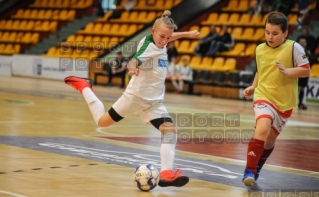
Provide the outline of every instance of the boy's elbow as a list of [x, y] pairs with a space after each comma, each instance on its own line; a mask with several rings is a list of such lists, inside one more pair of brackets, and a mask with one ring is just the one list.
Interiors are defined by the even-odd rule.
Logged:
[[305, 69], [303, 70], [302, 77], [309, 77], [310, 75], [310, 71], [311, 73], [310, 68]]

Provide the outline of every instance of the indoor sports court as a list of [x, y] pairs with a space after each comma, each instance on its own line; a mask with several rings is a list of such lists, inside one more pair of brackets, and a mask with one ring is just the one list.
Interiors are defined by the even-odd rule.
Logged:
[[[235, 134], [231, 139], [226, 138], [222, 140], [218, 137], [201, 139], [195, 136], [191, 140], [181, 136], [177, 145], [175, 167], [182, 169], [183, 173], [190, 176], [190, 182], [184, 187], [157, 187], [148, 192], [144, 192], [135, 187], [132, 180], [132, 175], [135, 167], [142, 163], [150, 163], [159, 169], [159, 148], [161, 141], [161, 137], [158, 131], [149, 125], [145, 126], [138, 116], [125, 119], [108, 128], [100, 128], [95, 124], [82, 95], [77, 92], [59, 80], [50, 80], [16, 77], [0, 77], [1, 102], [0, 131], [0, 196], [32, 197], [39, 196], [110, 196], [114, 197], [125, 196], [165, 197], [204, 196], [232, 196], [236, 197], [253, 196], [317, 196], [319, 191], [318, 141], [319, 135], [319, 106], [311, 106], [305, 111], [295, 110], [284, 131], [277, 142], [274, 152], [261, 172], [260, 178], [253, 187], [245, 187], [241, 182], [246, 156], [246, 144], [244, 138], [238, 139]], [[176, 114], [186, 114], [199, 115], [215, 113], [222, 114], [239, 114], [240, 120], [240, 126], [226, 125], [219, 127], [219, 131], [229, 131], [242, 132], [253, 131], [254, 121], [252, 105], [251, 101], [235, 100], [228, 100], [206, 96], [177, 95], [173, 93], [168, 93], [164, 102], [170, 112]], [[122, 93], [123, 89], [115, 87], [94, 86], [95, 92], [104, 104], [107, 110]], [[181, 131], [190, 130], [194, 133], [198, 129], [202, 131], [209, 130], [214, 127], [199, 127], [192, 125], [178, 127]]]
[[[319, 1], [312, 0], [272, 1], [236, 0], [0, 0], [0, 197], [319, 197]], [[130, 79], [123, 60], [130, 60], [137, 51], [140, 41], [151, 33], [157, 18], [162, 17], [165, 12], [169, 22], [178, 26], [177, 32], [184, 32], [182, 38], [172, 41], [172, 32], [154, 49], [161, 51], [161, 58], [154, 62], [156, 67], [161, 67], [160, 78], [151, 84], [161, 84], [165, 80], [166, 91], [164, 103], [178, 129], [174, 166], [174, 170], [178, 168], [191, 179], [184, 187], [157, 187], [145, 193], [136, 187], [133, 181], [134, 170], [141, 164], [150, 164], [160, 171], [160, 147], [162, 143], [161, 133], [151, 125], [145, 125], [138, 115], [123, 120], [107, 128], [101, 128], [96, 124], [82, 95], [63, 82], [65, 77], [72, 76], [93, 79], [94, 94], [103, 102], [106, 112], [122, 94]], [[253, 186], [247, 188], [242, 182], [246, 162], [248, 142], [254, 133], [255, 121], [252, 101], [244, 100], [241, 91], [252, 84], [256, 70], [256, 47], [267, 40], [265, 34], [265, 23], [271, 11], [282, 12], [288, 29], [287, 39], [297, 41], [298, 36], [313, 36], [309, 43], [318, 45], [311, 48], [314, 55], [317, 50], [317, 56], [312, 57], [309, 81], [304, 90], [304, 107], [295, 110], [276, 142], [275, 149], [260, 172], [260, 176]], [[192, 79], [185, 80], [178, 91], [169, 77], [165, 79], [165, 68], [172, 58], [165, 57], [169, 50], [171, 57], [176, 56], [176, 71], [187, 63], [192, 73]], [[223, 35], [229, 35], [227, 50], [220, 48]], [[148, 36], [150, 43], [156, 43], [163, 34]], [[303, 52], [299, 47], [301, 56], [295, 55], [307, 62]], [[278, 87], [287, 87], [282, 80]], [[283, 58], [288, 59], [290, 54], [285, 52]], [[210, 38], [217, 33], [218, 37]]]

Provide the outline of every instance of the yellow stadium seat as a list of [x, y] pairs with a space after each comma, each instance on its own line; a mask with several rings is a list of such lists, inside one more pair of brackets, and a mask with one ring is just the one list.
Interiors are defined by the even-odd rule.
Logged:
[[121, 36], [128, 36], [128, 25], [126, 24], [121, 24], [118, 31], [118, 35]]
[[4, 29], [12, 30], [10, 29], [12, 29], [13, 21], [11, 20], [7, 20], [5, 24]]
[[201, 61], [201, 57], [197, 56], [193, 56], [190, 61], [189, 63], [190, 67], [194, 69], [199, 68], [201, 64], [200, 65]]
[[240, 0], [238, 5], [236, 9], [236, 11], [247, 11], [248, 10], [249, 4], [248, 0]]
[[239, 14], [237, 13], [233, 13], [229, 16], [229, 20], [228, 20], [221, 24], [228, 25], [236, 25], [238, 23], [239, 19]]
[[99, 36], [94, 36], [92, 39], [93, 42], [97, 42], [101, 40], [101, 37]]
[[288, 21], [289, 25], [294, 25], [296, 22], [298, 18], [298, 15], [296, 14], [292, 14], [288, 15], [287, 19], [288, 17]]
[[55, 57], [56, 55], [56, 47], [52, 47], [47, 51], [46, 56]]
[[164, 1], [164, 4], [162, 8], [165, 9], [170, 10], [173, 6], [173, 0], [168, 0]]
[[130, 24], [127, 31], [127, 35], [131, 35], [134, 34], [137, 30], [137, 25], [135, 24]]
[[17, 43], [21, 42], [24, 36], [24, 33], [23, 32], [19, 32], [18, 34], [17, 32], [16, 41]]
[[4, 32], [1, 37], [1, 39], [0, 37], [1, 41], [7, 41], [10, 35], [10, 32]]
[[221, 13], [218, 18], [219, 19], [211, 23], [214, 25], [222, 25], [227, 23], [229, 16], [229, 14], [227, 13]]
[[19, 54], [21, 49], [21, 46], [19, 44], [15, 44], [13, 47], [13, 53], [15, 54]]
[[253, 35], [250, 40], [254, 41], [258, 41], [265, 37], [265, 32], [264, 28], [260, 28], [256, 29], [254, 34]]
[[91, 33], [96, 34], [100, 34], [101, 30], [102, 32], [103, 24], [101, 23], [95, 23]]
[[6, 24], [6, 20], [1, 20], [0, 23], [0, 29], [6, 29], [4, 28]]
[[225, 61], [223, 57], [217, 57], [216, 59], [215, 57], [213, 64], [212, 64], [210, 68], [209, 66], [209, 70], [217, 71], [221, 71], [222, 68], [224, 64], [224, 60]]
[[106, 33], [109, 35], [117, 35], [117, 34], [119, 30], [120, 25], [118, 24], [112, 24], [111, 28], [110, 28], [109, 32]]
[[253, 37], [254, 31], [254, 29], [252, 28], [245, 28], [245, 29], [242, 35], [242, 40], [249, 40]]
[[138, 19], [139, 12], [135, 11], [134, 11], [130, 13], [128, 21], [125, 22], [131, 23], [132, 21], [136, 21], [137, 17]]
[[195, 40], [191, 42], [188, 52], [190, 53], [194, 53], [196, 46], [197, 48], [198, 42], [199, 41]]
[[107, 23], [105, 24], [104, 24], [102, 29], [100, 33], [101, 34], [108, 34], [106, 33], [110, 30], [111, 24]]
[[25, 33], [21, 41], [23, 43], [30, 43], [31, 39], [31, 34], [32, 33], [29, 32]]
[[39, 37], [40, 37], [39, 33], [34, 33], [31, 35], [30, 42], [30, 43], [35, 44], [39, 42]]
[[200, 23], [203, 25], [210, 25], [214, 23], [216, 20], [217, 22], [218, 17], [218, 13], [213, 13], [209, 14], [208, 18]]
[[246, 47], [244, 55], [249, 56], [254, 56], [256, 47], [258, 45], [254, 44], [250, 44], [250, 45]]
[[222, 10], [227, 11], [232, 11], [236, 10], [238, 4], [238, 0], [230, 0], [228, 3], [227, 7], [223, 7]]
[[311, 68], [310, 77], [319, 77], [319, 64], [314, 64]]
[[20, 21], [18, 20], [14, 20], [11, 27], [12, 30], [17, 30], [21, 29], [20, 25]]
[[242, 54], [245, 48], [245, 44], [243, 43], [236, 43], [234, 47], [229, 51], [227, 51], [219, 53], [219, 54], [227, 56], [237, 56], [241, 55], [241, 52]]
[[141, 0], [137, 1], [137, 3], [135, 7], [132, 9], [137, 9], [138, 10], [147, 8], [146, 7], [146, 0]]
[[23, 16], [24, 10], [23, 9], [19, 9], [16, 13], [17, 14], [15, 14], [10, 17], [15, 18], [22, 18]]
[[206, 26], [202, 26], [204, 27], [201, 27], [199, 31], [200, 33], [199, 38], [202, 38], [206, 36], [206, 34], [207, 36], [210, 31], [210, 27]]
[[107, 21], [109, 17], [110, 17], [112, 12], [106, 12], [103, 17], [100, 18], [95, 21], [99, 22], [103, 22]]
[[92, 36], [85, 36], [83, 40], [85, 42], [91, 42], [92, 40]]
[[24, 10], [22, 17], [22, 18], [26, 18], [25, 19], [29, 18], [30, 14], [31, 14], [31, 10], [29, 9], [25, 9], [27, 10]]
[[6, 44], [0, 44], [0, 54], [4, 53], [5, 45]]
[[34, 9], [35, 10], [31, 10], [31, 12], [28, 18], [30, 18], [37, 19], [38, 17], [38, 10]]
[[243, 31], [244, 30], [240, 27], [235, 27], [234, 29], [233, 27], [232, 33], [231, 33], [235, 40], [237, 40], [241, 39]]
[[213, 62], [213, 58], [209, 57], [204, 57], [202, 58], [201, 67], [203, 69], [209, 69], [211, 66]]
[[181, 0], [174, 0], [174, 6], [175, 6], [181, 3], [183, 1]]
[[244, 14], [242, 14], [240, 18], [240, 20], [239, 20], [237, 25], [243, 26], [248, 25], [250, 25], [250, 18], [251, 18], [250, 14], [246, 13]]
[[50, 19], [53, 13], [52, 10], [45, 10], [44, 19]]
[[16, 42], [16, 38], [17, 34], [16, 32], [11, 32], [7, 40], [7, 41], [12, 42]]
[[236, 59], [234, 58], [227, 58], [223, 66], [220, 71], [229, 71], [227, 72], [235, 71], [236, 69]]
[[88, 23], [83, 30], [81, 30], [77, 33], [89, 33], [93, 32], [94, 23]]
[[[130, 21], [129, 17], [130, 19], [130, 12], [126, 11], [124, 13], [123, 11], [120, 17], [121, 18], [115, 19], [110, 19], [110, 21], [115, 22], [126, 22]], [[134, 20], [137, 18], [133, 19]]]
[[144, 11], [141, 11], [138, 15], [136, 19], [134, 20], [141, 22], [141, 23], [145, 23], [149, 22], [149, 18], [148, 20], [147, 15], [148, 13]]
[[75, 39], [75, 35], [71, 35], [67, 37], [66, 42], [73, 42]]
[[259, 26], [263, 26], [264, 24], [262, 22], [262, 16], [259, 14], [255, 14], [251, 17], [250, 24], [250, 25]]
[[147, 20], [149, 22], [150, 22], [154, 20], [155, 20], [156, 16], [156, 12], [152, 11], [150, 11], [149, 13], [148, 11]]
[[181, 53], [188, 53], [188, 52], [190, 45], [190, 41], [188, 40], [182, 40], [180, 43], [179, 47], [178, 47], [177, 51]]

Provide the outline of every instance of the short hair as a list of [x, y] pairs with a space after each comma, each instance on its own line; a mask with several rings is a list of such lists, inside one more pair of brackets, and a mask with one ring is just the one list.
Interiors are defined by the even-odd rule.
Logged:
[[283, 31], [281, 32], [286, 32], [284, 31], [288, 30], [288, 20], [286, 16], [282, 13], [275, 11], [273, 11], [269, 13], [265, 23], [266, 26], [267, 23], [275, 25], [279, 25], [281, 30]]

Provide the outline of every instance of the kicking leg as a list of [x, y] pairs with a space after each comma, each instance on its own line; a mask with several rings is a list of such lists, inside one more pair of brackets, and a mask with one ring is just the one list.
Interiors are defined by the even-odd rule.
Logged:
[[161, 168], [159, 186], [163, 187], [172, 186], [180, 187], [183, 186], [189, 182], [189, 178], [187, 176], [180, 174], [181, 170], [179, 169], [173, 172], [173, 170], [172, 172], [175, 155], [175, 148], [177, 139], [176, 128], [172, 122], [171, 118], [158, 118], [160, 119], [155, 119], [150, 122], [156, 127], [156, 128], [160, 130], [163, 135], [162, 142], [160, 150], [161, 162]]
[[93, 91], [92, 86], [93, 82], [91, 79], [87, 78], [82, 78], [71, 76], [64, 79], [65, 83], [69, 85], [80, 92], [84, 97], [96, 123], [97, 124], [102, 127], [106, 127], [116, 122], [111, 118], [111, 117], [109, 113], [111, 110], [107, 113], [105, 113], [104, 105], [103, 104], [96, 96]]

